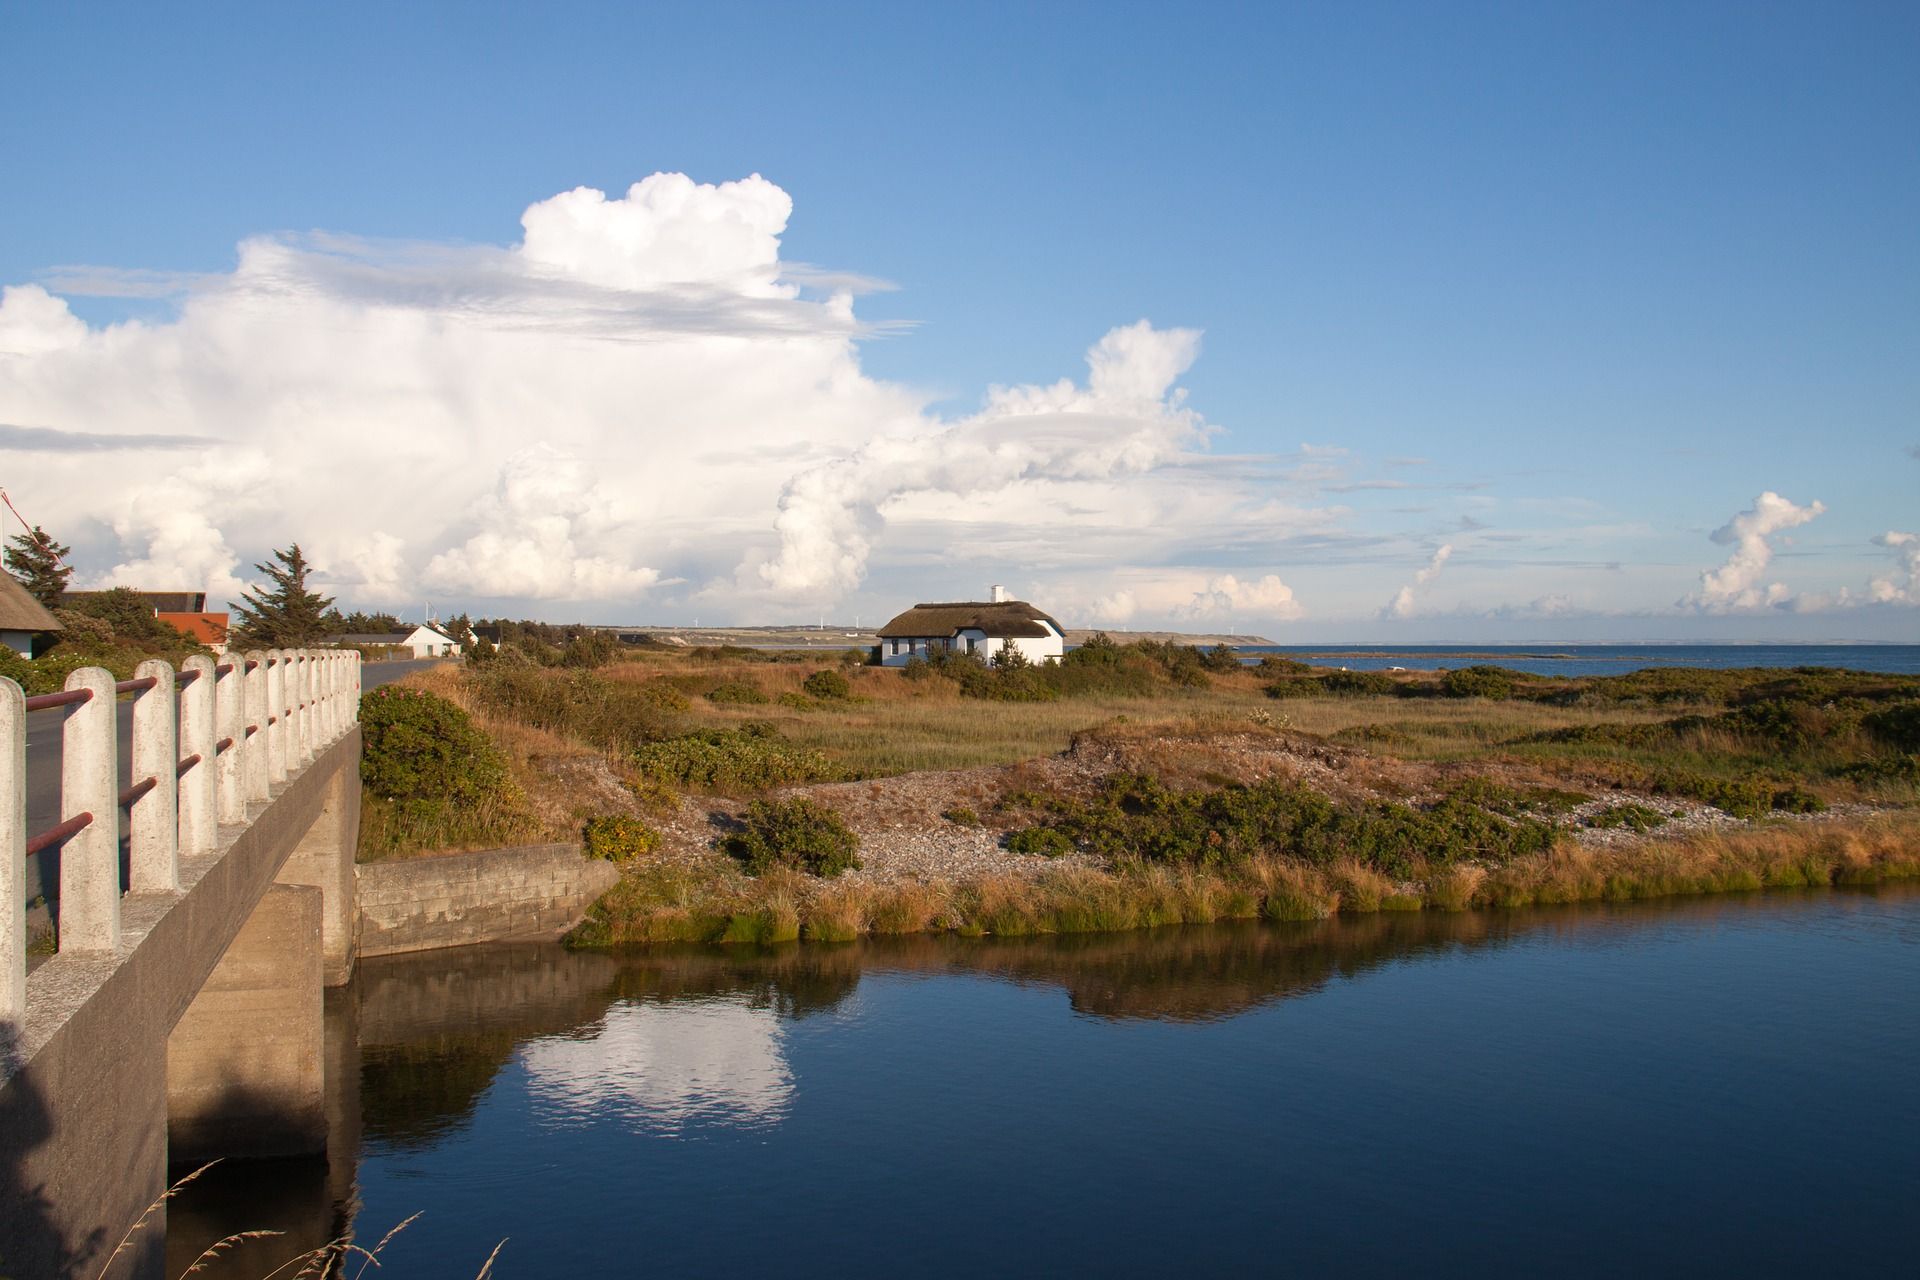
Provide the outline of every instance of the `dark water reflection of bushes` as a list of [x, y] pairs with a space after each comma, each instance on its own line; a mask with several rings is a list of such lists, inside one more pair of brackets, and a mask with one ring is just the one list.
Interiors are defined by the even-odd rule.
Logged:
[[[476, 1101], [521, 1043], [548, 1035], [590, 1035], [615, 1001], [666, 1002], [724, 997], [795, 1020], [840, 1009], [867, 974], [974, 975], [1060, 991], [1078, 1013], [1099, 1018], [1198, 1021], [1227, 1018], [1399, 962], [1448, 952], [1495, 948], [1543, 934], [1581, 940], [1623, 936], [1679, 920], [1702, 924], [1757, 908], [1751, 899], [1732, 898], [1516, 912], [1382, 913], [1291, 925], [1244, 923], [997, 941], [920, 935], [841, 945], [790, 945], [773, 948], [686, 946], [615, 952], [571, 952], [555, 946], [502, 946], [365, 961], [353, 991], [361, 1059], [362, 1110], [368, 1139], [405, 1145], [425, 1143], [466, 1121]], [[1791, 907], [1778, 893], [1765, 901]], [[1878, 893], [1920, 892], [1892, 887]]]

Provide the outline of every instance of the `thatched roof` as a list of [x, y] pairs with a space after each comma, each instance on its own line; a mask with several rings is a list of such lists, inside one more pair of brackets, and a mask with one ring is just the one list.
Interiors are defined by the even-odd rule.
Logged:
[[0, 573], [0, 631], [55, 632], [62, 630], [60, 623], [10, 574]]
[[[1041, 638], [1064, 630], [1057, 621], [1025, 601], [989, 602], [921, 603], [897, 616], [876, 633], [881, 638], [947, 638], [965, 630], [979, 630], [991, 638]], [[1051, 624], [1054, 630], [1050, 632], [1044, 624]]]

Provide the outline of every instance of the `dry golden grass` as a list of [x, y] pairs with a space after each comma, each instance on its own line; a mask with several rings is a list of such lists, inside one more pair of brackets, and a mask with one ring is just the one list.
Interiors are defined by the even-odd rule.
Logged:
[[1787, 887], [1848, 886], [1920, 878], [1920, 816], [1884, 813], [1861, 821], [1783, 822], [1755, 829], [1595, 848], [1564, 843], [1549, 852], [1496, 867], [1465, 865], [1423, 868], [1400, 884], [1363, 865], [1347, 861], [1323, 870], [1271, 855], [1223, 867], [1177, 867], [1126, 860], [1110, 869], [1068, 865], [1038, 876], [991, 876], [964, 882], [907, 883], [821, 882], [790, 875], [756, 880], [718, 872], [656, 871], [633, 874], [601, 904], [574, 941], [584, 945], [656, 941], [770, 942], [789, 939], [846, 940], [860, 935], [952, 932], [968, 936], [1098, 932], [1261, 916], [1283, 922], [1404, 910], [1503, 909], [1597, 901], [1623, 901]]

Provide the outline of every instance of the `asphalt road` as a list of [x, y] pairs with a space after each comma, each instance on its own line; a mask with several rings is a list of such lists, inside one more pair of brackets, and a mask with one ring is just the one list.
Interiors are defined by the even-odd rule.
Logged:
[[[65, 712], [59, 708], [29, 713], [27, 720], [27, 828], [29, 836], [46, 830], [60, 821], [61, 733]], [[28, 859], [26, 896], [29, 903], [42, 894], [45, 886], [58, 885], [59, 851], [54, 848]], [[431, 660], [368, 663], [362, 666], [362, 687], [367, 690], [398, 679], [412, 671], [431, 665]], [[131, 700], [117, 704], [120, 786], [124, 790], [130, 783]], [[124, 810], [121, 819], [124, 832]]]

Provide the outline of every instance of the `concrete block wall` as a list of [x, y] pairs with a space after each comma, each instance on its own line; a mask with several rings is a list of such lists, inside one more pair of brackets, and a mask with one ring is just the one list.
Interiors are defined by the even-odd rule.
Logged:
[[545, 844], [429, 858], [376, 862], [359, 867], [360, 955], [365, 957], [491, 942], [554, 940], [582, 919], [588, 907], [620, 878], [615, 866], [585, 857], [577, 844]]

